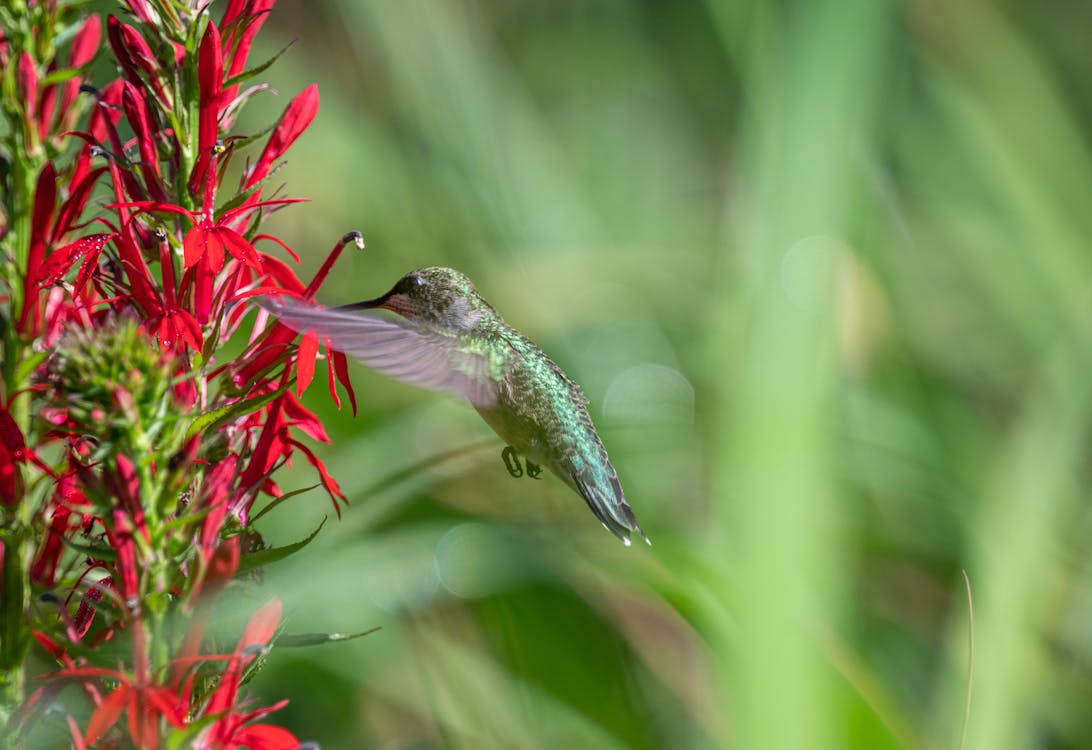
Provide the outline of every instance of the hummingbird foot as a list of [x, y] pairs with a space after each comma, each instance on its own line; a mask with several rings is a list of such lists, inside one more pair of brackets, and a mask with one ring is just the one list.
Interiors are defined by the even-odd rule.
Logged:
[[524, 472], [523, 468], [518, 459], [515, 449], [510, 446], [506, 446], [502, 452], [502, 459], [509, 474], [514, 478], [518, 478], [523, 476]]
[[[521, 478], [524, 474], [524, 468], [521, 464], [518, 455], [513, 447], [507, 446], [502, 452], [502, 459], [509, 474], [515, 478]], [[526, 466], [526, 475], [530, 478], [535, 479], [539, 479], [542, 472], [542, 467], [533, 463], [529, 460], [525, 460]]]

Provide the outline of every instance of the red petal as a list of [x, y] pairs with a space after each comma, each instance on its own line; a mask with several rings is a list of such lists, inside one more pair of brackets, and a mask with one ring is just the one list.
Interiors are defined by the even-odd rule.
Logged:
[[[137, 139], [142, 163], [141, 166], [147, 173], [148, 169], [157, 179], [160, 175], [159, 161], [153, 136], [154, 126], [144, 97], [135, 86], [127, 81], [124, 86], [122, 99], [124, 111]], [[149, 181], [146, 173], [146, 183]]]
[[280, 288], [299, 296], [304, 292], [305, 286], [298, 278], [292, 268], [278, 259], [265, 255], [263, 261], [263, 268], [268, 277]]
[[336, 501], [338, 499], [345, 500], [345, 496], [341, 491], [338, 483], [328, 472], [324, 464], [311, 450], [301, 443], [290, 439], [290, 443], [302, 452], [308, 461], [319, 473], [321, 481], [334, 503], [335, 510], [340, 518], [340, 508]]
[[184, 310], [173, 310], [172, 314], [176, 322], [176, 328], [179, 334], [192, 350], [199, 353], [203, 348], [203, 334], [199, 325], [194, 317], [188, 312]]
[[319, 108], [319, 94], [317, 84], [311, 84], [293, 99], [286, 108], [259, 159], [247, 180], [246, 186], [250, 187], [266, 177], [274, 162], [283, 155], [292, 143], [303, 133], [313, 120]]
[[236, 648], [237, 654], [248, 648], [257, 645], [265, 646], [274, 635], [281, 619], [282, 607], [279, 599], [274, 598], [260, 609], [253, 615], [238, 642]]
[[84, 174], [77, 183], [69, 183], [76, 185], [70, 190], [68, 198], [63, 202], [50, 239], [55, 242], [71, 229], [73, 224], [80, 218], [99, 177], [107, 171], [107, 167], [99, 167]]
[[101, 39], [101, 23], [98, 14], [93, 14], [88, 16], [80, 30], [74, 35], [69, 54], [69, 67], [78, 68], [90, 62], [98, 50]]
[[152, 276], [143, 255], [129, 232], [124, 232], [115, 236], [114, 241], [131, 286], [131, 296], [144, 313], [150, 314], [159, 309], [160, 301], [157, 293], [158, 283]]
[[328, 388], [335, 403], [336, 407], [340, 410], [341, 406], [341, 400], [336, 387], [335, 364], [332, 358], [328, 341], [327, 343], [327, 362]]
[[310, 437], [320, 442], [329, 443], [330, 441], [321, 421], [314, 413], [309, 410], [291, 393], [286, 393], [284, 397], [284, 409], [287, 420]]
[[296, 392], [301, 397], [312, 381], [314, 375], [315, 363], [318, 352], [319, 343], [316, 335], [310, 332], [304, 335], [299, 345], [297, 356], [297, 385]]
[[74, 263], [86, 256], [89, 264], [95, 263], [104, 246], [114, 236], [111, 232], [86, 236], [54, 251], [40, 267], [36, 286], [40, 288], [57, 283], [68, 273]]
[[158, 747], [158, 725], [153, 706], [148, 704], [144, 697], [144, 691], [135, 689], [130, 694], [128, 717], [130, 736], [138, 748], [142, 750], [153, 750]]
[[123, 684], [110, 693], [99, 705], [89, 719], [85, 736], [85, 742], [90, 745], [95, 744], [118, 720], [125, 705], [131, 689], [130, 685]]
[[47, 162], [38, 177], [35, 190], [31, 226], [30, 244], [26, 264], [27, 275], [24, 280], [24, 296], [23, 305], [16, 329], [25, 335], [39, 335], [41, 323], [39, 289], [33, 281], [38, 277], [44, 258], [50, 222], [56, 203], [56, 173], [52, 162]]
[[6, 447], [20, 461], [25, 461], [25, 437], [6, 406], [0, 403], [0, 444]]
[[32, 635], [54, 658], [61, 659], [65, 653], [64, 648], [51, 638], [40, 631], [33, 631]]
[[346, 390], [349, 397], [353, 414], [355, 417], [357, 413], [357, 404], [355, 396], [355, 392], [350, 381], [346, 357], [341, 351], [328, 351], [328, 356], [334, 364], [335, 372], [338, 380]]
[[[229, 76], [235, 76], [243, 71], [248, 57], [253, 38], [261, 27], [274, 3], [274, 0], [231, 0], [224, 14], [221, 26], [241, 21], [245, 26], [241, 34], [237, 30], [233, 29], [227, 46], [234, 46], [229, 72]], [[234, 44], [234, 38], [239, 38], [238, 44]], [[243, 13], [247, 14], [246, 18], [241, 18]]]
[[232, 578], [238, 568], [241, 552], [239, 536], [234, 536], [220, 542], [209, 563], [208, 578], [213, 581], [226, 582]]
[[299, 740], [288, 730], [275, 725], [264, 724], [247, 727], [237, 733], [234, 738], [235, 742], [252, 750], [294, 750], [300, 746]]
[[19, 57], [16, 69], [16, 80], [17, 90], [22, 99], [25, 115], [28, 120], [35, 119], [38, 110], [37, 106], [39, 77], [34, 61], [28, 52], [24, 51]]
[[[91, 14], [73, 38], [69, 54], [69, 68], [79, 68], [90, 62], [97, 52], [101, 42], [101, 22], [97, 14]], [[82, 78], [77, 76], [67, 82], [62, 96], [59, 122], [71, 124], [72, 106], [78, 93]]]
[[171, 725], [177, 728], [185, 727], [185, 713], [180, 707], [178, 697], [167, 688], [160, 686], [151, 686], [145, 689], [144, 694], [147, 701], [158, 710], [160, 715], [164, 716]]
[[203, 257], [207, 257], [212, 272], [217, 273], [222, 269], [224, 256], [222, 244], [213, 235], [213, 229], [203, 222], [194, 226], [186, 235], [183, 242], [184, 248], [184, 264], [186, 268], [193, 266]]
[[245, 263], [257, 272], [261, 274], [261, 263], [257, 252], [251, 244], [244, 237], [234, 230], [223, 226], [213, 228], [219, 237], [224, 247], [237, 259]]
[[211, 150], [217, 138], [217, 125], [223, 81], [223, 69], [222, 50], [220, 36], [215, 24], [210, 22], [200, 43], [198, 65], [198, 75], [200, 91], [199, 110], [199, 153], [203, 154]]
[[147, 0], [124, 0], [124, 4], [139, 18], [145, 23], [154, 26], [156, 23], [156, 19]]
[[[280, 239], [271, 235], [263, 234], [255, 235], [254, 241], [256, 242], [261, 239], [268, 240], [277, 244], [283, 249], [299, 264], [300, 259], [298, 255]], [[267, 255], [264, 252], [263, 255]], [[302, 289], [302, 283], [301, 286], [301, 291]]]
[[79, 729], [78, 725], [75, 720], [70, 714], [66, 718], [73, 744], [74, 750], [87, 750], [87, 744], [84, 740], [82, 734]]

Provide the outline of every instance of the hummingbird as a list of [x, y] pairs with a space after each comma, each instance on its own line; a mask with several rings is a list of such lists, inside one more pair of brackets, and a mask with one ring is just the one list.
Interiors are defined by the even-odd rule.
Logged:
[[[405, 274], [388, 292], [376, 298], [333, 308], [290, 297], [265, 297], [258, 302], [292, 330], [326, 338], [333, 349], [342, 351], [380, 373], [408, 383], [464, 398], [507, 445], [502, 455], [511, 474], [519, 476], [511, 461], [517, 453], [525, 458], [528, 476], [537, 477], [543, 465], [578, 493], [605, 528], [629, 546], [634, 533], [649, 543], [624, 495], [618, 475], [593, 424], [581, 388], [533, 342], [506, 322], [463, 273], [446, 267], [428, 267]], [[394, 318], [359, 312], [378, 309], [394, 312]]]

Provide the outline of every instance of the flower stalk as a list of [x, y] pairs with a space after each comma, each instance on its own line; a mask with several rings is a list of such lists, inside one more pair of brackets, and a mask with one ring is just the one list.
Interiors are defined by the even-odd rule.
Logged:
[[[233, 651], [224, 654], [205, 634], [219, 600], [252, 553], [269, 551], [249, 520], [255, 501], [284, 495], [274, 476], [298, 454], [314, 467], [337, 513], [345, 497], [306, 441], [327, 439], [321, 421], [298, 400], [313, 377], [318, 346], [298, 347], [285, 329], [250, 313], [245, 299], [258, 293], [312, 294], [333, 262], [306, 288], [289, 263], [298, 258], [282, 240], [259, 231], [266, 215], [299, 200], [262, 197], [270, 174], [318, 113], [319, 95], [313, 84], [294, 97], [264, 142], [233, 129], [240, 110], [263, 87], [242, 85], [266, 65], [248, 60], [253, 43], [273, 4], [272, 0], [228, 0], [220, 10], [200, 3], [197, 10], [158, 0], [126, 0], [125, 14], [101, 19], [80, 3], [17, 1], [0, 9], [0, 194], [0, 747], [31, 747], [42, 722], [57, 721], [76, 747], [157, 747], [166, 740], [202, 748], [294, 748], [300, 743], [291, 733], [264, 720], [283, 704], [241, 711], [239, 690], [261, 663], [281, 624], [276, 599], [256, 611]], [[343, 356], [327, 353], [332, 398], [344, 387], [356, 408]], [[89, 66], [101, 54], [111, 59], [117, 77], [88, 81]], [[226, 183], [226, 165], [234, 158], [248, 161], [237, 184]], [[27, 674], [31, 655], [54, 664], [50, 672]]]

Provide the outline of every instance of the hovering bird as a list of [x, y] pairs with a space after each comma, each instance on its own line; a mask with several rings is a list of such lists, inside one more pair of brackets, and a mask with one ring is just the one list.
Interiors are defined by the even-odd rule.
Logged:
[[[258, 302], [292, 330], [325, 336], [332, 348], [352, 356], [378, 372], [421, 387], [452, 393], [467, 400], [508, 446], [502, 455], [509, 470], [516, 477], [523, 472], [513, 454], [525, 457], [528, 475], [535, 478], [543, 465], [579, 493], [602, 524], [628, 546], [634, 532], [650, 543], [627, 502], [616, 472], [592, 422], [581, 388], [529, 339], [507, 324], [464, 274], [449, 268], [431, 267], [406, 273], [387, 293], [377, 298], [335, 308], [325, 308], [304, 300], [286, 297], [264, 298]], [[392, 319], [357, 311], [387, 309], [401, 317]]]

